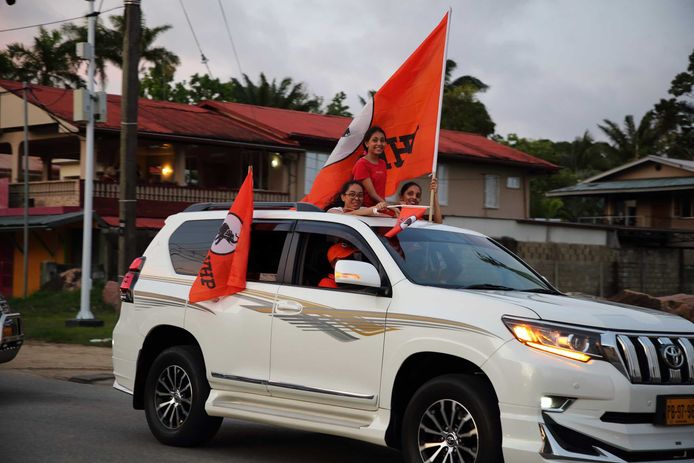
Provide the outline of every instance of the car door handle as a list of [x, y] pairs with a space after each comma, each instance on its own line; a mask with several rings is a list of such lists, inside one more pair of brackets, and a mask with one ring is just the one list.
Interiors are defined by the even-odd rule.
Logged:
[[275, 312], [283, 314], [296, 314], [301, 313], [303, 309], [303, 305], [295, 301], [287, 300], [279, 300], [275, 305]]

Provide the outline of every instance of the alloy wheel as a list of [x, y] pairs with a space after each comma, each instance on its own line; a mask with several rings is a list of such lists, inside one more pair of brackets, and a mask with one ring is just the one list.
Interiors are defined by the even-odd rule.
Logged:
[[154, 402], [157, 416], [162, 425], [169, 429], [173, 430], [177, 429], [183, 424], [190, 414], [192, 403], [193, 390], [191, 381], [186, 371], [177, 365], [171, 365], [162, 370], [157, 381], [154, 393]]
[[478, 429], [474, 419], [466, 407], [454, 400], [444, 399], [436, 402], [429, 406], [421, 417], [418, 429], [418, 438], [419, 450], [422, 462], [431, 463], [474, 463], [477, 457], [479, 444]]

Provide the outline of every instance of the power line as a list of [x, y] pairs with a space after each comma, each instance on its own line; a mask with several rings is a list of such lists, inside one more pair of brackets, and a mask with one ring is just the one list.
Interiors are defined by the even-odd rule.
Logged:
[[185, 8], [182, 0], [178, 0], [183, 12], [189, 26], [195, 42], [201, 55], [201, 59], [202, 63], [206, 66], [209, 77], [213, 77], [209, 66], [207, 57], [204, 54], [201, 47], [196, 35], [192, 24]]
[[[89, 15], [82, 15], [76, 17], [65, 19], [48, 22], [36, 24], [11, 28], [0, 30], [0, 33], [20, 30], [56, 24], [73, 21], [89, 17]], [[111, 12], [118, 9], [122, 9], [124, 6], [119, 6], [101, 12], [96, 14]]]
[[227, 33], [229, 39], [231, 44], [232, 50], [239, 70], [240, 78], [243, 74], [242, 68], [230, 29], [225, 11], [223, 7], [222, 0], [217, 0], [222, 13], [222, 16]]

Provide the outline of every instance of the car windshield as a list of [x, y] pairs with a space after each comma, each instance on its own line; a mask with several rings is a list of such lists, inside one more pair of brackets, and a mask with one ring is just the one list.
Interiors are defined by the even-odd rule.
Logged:
[[390, 228], [376, 226], [375, 231], [391, 253], [407, 277], [416, 284], [452, 288], [460, 288], [478, 290], [517, 290], [521, 291], [557, 293], [534, 272], [511, 254], [488, 238], [459, 232], [409, 227], [388, 240], [384, 235]]

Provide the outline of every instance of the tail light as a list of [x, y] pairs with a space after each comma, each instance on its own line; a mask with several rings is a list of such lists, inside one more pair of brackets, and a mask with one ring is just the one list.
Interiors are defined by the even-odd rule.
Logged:
[[130, 265], [128, 271], [123, 278], [120, 285], [120, 300], [126, 302], [133, 302], [133, 293], [134, 287], [146, 258], [144, 256], [134, 259]]

